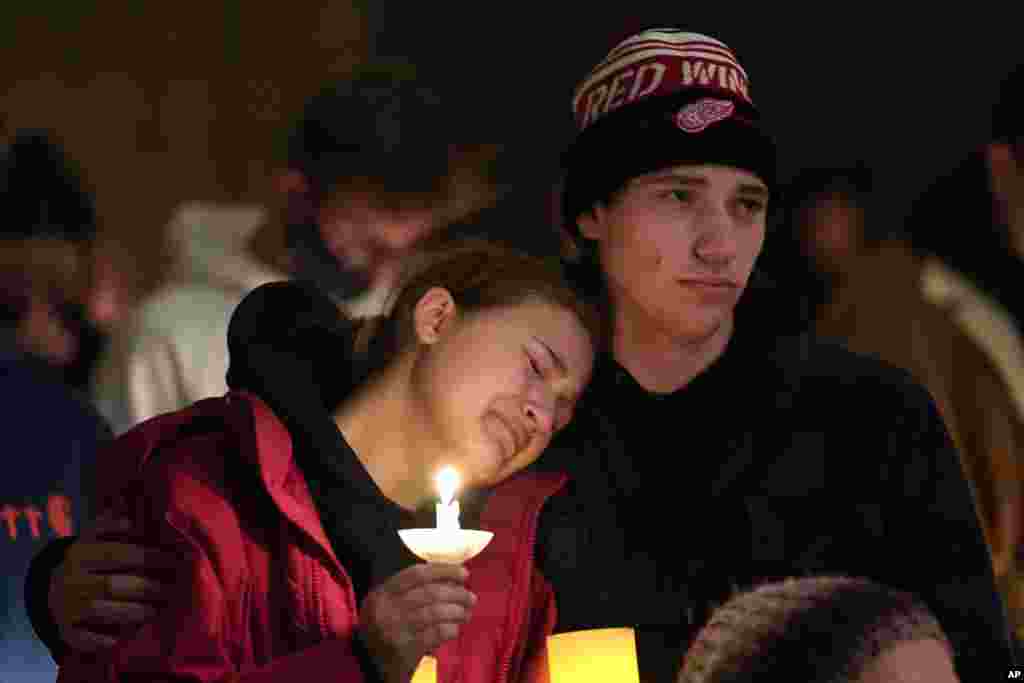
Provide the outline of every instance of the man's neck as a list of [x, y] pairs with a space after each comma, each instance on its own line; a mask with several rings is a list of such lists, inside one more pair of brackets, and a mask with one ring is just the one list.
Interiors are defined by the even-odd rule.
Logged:
[[683, 339], [661, 330], [652, 330], [624, 316], [616, 315], [613, 348], [615, 358], [645, 390], [655, 393], [668, 394], [683, 388], [715, 362], [724, 352], [732, 335], [733, 319], [730, 315], [711, 333], [696, 339]]

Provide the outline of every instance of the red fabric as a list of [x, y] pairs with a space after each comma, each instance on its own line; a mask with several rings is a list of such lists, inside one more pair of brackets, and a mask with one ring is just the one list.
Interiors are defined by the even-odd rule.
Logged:
[[[98, 498], [102, 507], [133, 518], [136, 529], [126, 538], [173, 548], [183, 559], [178, 598], [138, 634], [104, 655], [70, 655], [60, 669], [59, 683], [132, 681], [273, 682], [300, 683], [304, 680], [355, 682], [364, 678], [349, 644], [359, 618], [350, 579], [331, 549], [302, 474], [292, 457], [289, 433], [268, 407], [254, 395], [241, 392], [202, 401], [183, 411], [154, 418], [121, 437], [101, 459]], [[470, 572], [469, 588], [479, 596], [473, 616], [458, 638], [436, 653], [444, 683], [496, 683], [543, 680], [543, 646], [555, 623], [553, 593], [533, 567], [533, 537], [542, 503], [565, 483], [562, 475], [520, 475], [497, 487], [484, 512], [481, 526], [496, 533], [490, 547], [466, 565]], [[205, 418], [214, 428], [201, 428]], [[195, 427], [191, 435], [180, 430]]]
[[617, 109], [655, 97], [668, 96], [692, 89], [752, 105], [747, 74], [728, 46], [714, 38], [673, 28], [656, 28], [642, 31], [619, 42], [576, 88], [573, 102], [574, 116], [578, 131], [582, 132], [599, 119]]

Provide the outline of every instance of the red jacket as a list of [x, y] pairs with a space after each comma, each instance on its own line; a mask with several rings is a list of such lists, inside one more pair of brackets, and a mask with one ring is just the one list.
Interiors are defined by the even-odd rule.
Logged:
[[[183, 557], [177, 599], [131, 639], [102, 655], [70, 655], [60, 669], [58, 683], [120, 681], [215, 681], [304, 683], [308, 681], [360, 682], [364, 676], [349, 645], [359, 616], [351, 581], [331, 548], [304, 479], [293, 458], [289, 433], [265, 403], [251, 393], [233, 392], [222, 398], [204, 400], [185, 410], [151, 419], [123, 436], [104, 454], [97, 498], [102, 509], [115, 511], [133, 518], [137, 529], [129, 538], [171, 547]], [[545, 500], [565, 484], [563, 475], [519, 474], [496, 488], [482, 516], [481, 526], [496, 533], [489, 547], [466, 565], [470, 572], [468, 587], [479, 597], [472, 617], [458, 637], [437, 652], [439, 680], [445, 683], [497, 683], [540, 680], [546, 677], [545, 642], [555, 623], [553, 592], [534, 567], [533, 546], [538, 515]]]

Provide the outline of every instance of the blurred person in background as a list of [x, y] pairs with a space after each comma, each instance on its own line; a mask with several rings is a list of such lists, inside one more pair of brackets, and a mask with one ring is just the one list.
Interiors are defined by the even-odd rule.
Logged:
[[913, 244], [925, 257], [923, 280], [926, 297], [952, 310], [958, 323], [988, 351], [1004, 372], [1011, 375], [1015, 393], [1024, 392], [1024, 366], [1020, 338], [1024, 320], [1024, 299], [1018, 286], [1024, 253], [1024, 64], [1012, 70], [1002, 82], [992, 112], [991, 136], [949, 173], [937, 179], [915, 203], [909, 222]]
[[915, 681], [958, 683], [953, 664], [953, 648], [932, 612], [915, 596], [863, 579], [840, 577], [807, 577], [764, 584], [735, 596], [716, 609], [693, 643], [676, 683], [740, 683], [770, 680], [799, 681], [803, 683], [891, 683]]
[[885, 218], [875, 199], [871, 170], [860, 167], [812, 169], [800, 173], [788, 186], [788, 238], [795, 241], [803, 260], [816, 334], [838, 341], [854, 351], [871, 355], [909, 371], [929, 390], [962, 457], [964, 469], [974, 489], [979, 516], [991, 548], [996, 576], [1004, 584], [1011, 572], [1021, 532], [1023, 470], [1020, 463], [1024, 434], [1024, 427], [1007, 384], [982, 347], [962, 331], [947, 310], [929, 301], [920, 287], [923, 263], [904, 240], [888, 238]]
[[[991, 115], [990, 136], [950, 172], [938, 178], [914, 204], [909, 223], [913, 246], [923, 261], [920, 284], [927, 300], [942, 308], [987, 356], [1009, 391], [1019, 420], [1024, 420], [1024, 299], [1020, 286], [1024, 255], [1024, 64], [1017, 65], [1001, 81]], [[1008, 607], [1016, 627], [1018, 640], [1024, 640], [1024, 578], [1015, 567], [1007, 581]]]
[[6, 196], [14, 202], [0, 232], [3, 248], [0, 252], [0, 266], [10, 282], [3, 288], [9, 320], [19, 320], [21, 340], [59, 371], [67, 384], [81, 391], [88, 391], [93, 370], [111, 327], [120, 312], [116, 271], [104, 253], [97, 238], [98, 227], [94, 203], [83, 184], [81, 173], [51, 133], [28, 129], [17, 133], [4, 150], [3, 170]]
[[90, 476], [98, 447], [111, 437], [108, 426], [88, 402], [84, 392], [69, 384], [68, 368], [88, 366], [78, 360], [83, 355], [82, 326], [88, 322], [89, 266], [96, 226], [92, 202], [54, 136], [40, 131], [19, 132], [3, 151], [0, 192], [3, 220], [0, 226], [0, 398], [7, 472], [0, 482], [0, 558], [4, 578], [0, 600], [0, 679], [31, 683], [54, 680], [57, 667], [46, 649], [35, 637], [24, 604], [24, 583], [31, 559], [49, 540], [74, 535], [89, 518]]
[[921, 284], [925, 297], [948, 312], [961, 329], [985, 350], [1009, 387], [1020, 415], [1024, 416], [1024, 304], [1019, 285], [1024, 256], [1024, 76], [1024, 67], [1018, 67], [1003, 80], [992, 116], [992, 133], [989, 139], [949, 173], [939, 178], [915, 203], [909, 221], [912, 244], [922, 260]]
[[362, 66], [351, 77], [328, 84], [307, 103], [288, 137], [285, 163], [274, 179], [280, 205], [264, 207], [187, 203], [180, 206], [168, 227], [178, 258], [171, 281], [141, 303], [116, 336], [97, 373], [97, 400], [118, 434], [151, 417], [226, 391], [227, 350], [224, 342], [228, 319], [242, 297], [260, 284], [292, 278], [311, 282], [334, 298], [348, 314], [358, 317], [380, 313], [402, 258], [439, 226], [494, 199], [489, 164], [497, 146], [484, 143], [455, 144], [469, 135], [439, 92], [405, 62], [381, 61]]

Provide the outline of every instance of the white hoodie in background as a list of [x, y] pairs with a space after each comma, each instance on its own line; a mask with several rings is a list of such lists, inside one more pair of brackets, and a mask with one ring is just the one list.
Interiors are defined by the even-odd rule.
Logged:
[[[169, 282], [144, 300], [115, 332], [95, 376], [96, 404], [118, 435], [148, 418], [185, 407], [201, 399], [224, 394], [227, 390], [225, 379], [228, 365], [227, 330], [232, 312], [249, 291], [266, 283], [290, 279], [288, 274], [274, 270], [248, 253], [248, 242], [268, 217], [261, 207], [216, 205], [194, 202], [178, 207], [168, 229], [177, 258]], [[373, 292], [344, 304], [347, 313], [354, 316], [373, 315], [382, 311], [387, 292]]]

